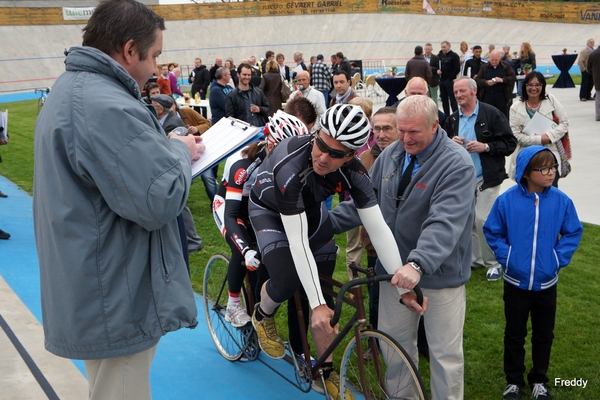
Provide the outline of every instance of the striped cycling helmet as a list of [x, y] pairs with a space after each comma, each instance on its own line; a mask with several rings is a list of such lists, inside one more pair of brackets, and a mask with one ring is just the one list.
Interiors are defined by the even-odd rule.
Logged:
[[365, 114], [359, 106], [344, 104], [336, 104], [330, 108], [322, 115], [320, 120], [321, 130], [338, 141], [345, 146], [353, 150], [359, 149], [367, 142], [370, 132], [370, 123]]
[[305, 124], [296, 117], [279, 110], [270, 118], [265, 127], [265, 135], [269, 143], [276, 144], [289, 137], [308, 134], [309, 132]]

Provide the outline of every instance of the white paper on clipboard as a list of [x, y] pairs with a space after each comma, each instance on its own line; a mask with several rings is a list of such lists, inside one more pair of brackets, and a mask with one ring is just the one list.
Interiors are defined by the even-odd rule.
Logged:
[[192, 163], [192, 176], [193, 178], [217, 164], [222, 160], [248, 144], [252, 142], [260, 139], [260, 128], [251, 125], [243, 121], [230, 117], [222, 119], [203, 134], [201, 143], [205, 145], [206, 149], [198, 161]]
[[554, 121], [543, 115], [538, 112], [536, 112], [530, 120], [523, 130], [523, 132], [529, 135], [542, 134], [546, 133], [554, 129], [557, 125]]

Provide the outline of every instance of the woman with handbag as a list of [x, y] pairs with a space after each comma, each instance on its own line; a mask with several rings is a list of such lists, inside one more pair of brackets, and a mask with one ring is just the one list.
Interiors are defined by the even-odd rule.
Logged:
[[[553, 153], [559, 164], [558, 169], [553, 185], [557, 187], [558, 177], [563, 177], [570, 172], [570, 166], [564, 150], [563, 141], [568, 140], [568, 132], [569, 120], [563, 107], [555, 96], [546, 92], [546, 81], [542, 73], [533, 70], [524, 80], [524, 90], [522, 95], [512, 106], [510, 110], [510, 126], [518, 142], [517, 147], [511, 157], [509, 175], [514, 181], [516, 160], [519, 152], [525, 147], [533, 145], [542, 145], [548, 147]], [[536, 112], [556, 122], [555, 127], [547, 132], [541, 132], [531, 135], [524, 133], [524, 129]]]
[[271, 117], [276, 112], [282, 108], [282, 97], [281, 93], [282, 89], [282, 81], [277, 62], [274, 60], [267, 61], [266, 68], [267, 71], [264, 75], [260, 87], [265, 94], [271, 108]]

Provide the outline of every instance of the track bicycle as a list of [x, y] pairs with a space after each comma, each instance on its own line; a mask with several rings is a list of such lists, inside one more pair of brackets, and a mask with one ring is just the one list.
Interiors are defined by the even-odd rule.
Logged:
[[50, 87], [46, 87], [44, 88], [37, 88], [34, 90], [36, 95], [39, 94], [38, 105], [38, 112], [41, 111], [41, 110], [47, 99], [49, 93], [51, 89]]
[[[296, 383], [289, 381], [302, 392], [310, 392], [314, 380], [319, 380], [325, 385], [321, 370], [324, 362], [351, 331], [351, 337], [344, 350], [340, 368], [340, 399], [347, 399], [346, 390], [350, 392], [355, 399], [429, 399], [426, 390], [417, 368], [408, 354], [395, 339], [386, 333], [372, 328], [367, 319], [362, 292], [362, 286], [390, 280], [393, 275], [374, 275], [359, 267], [352, 267], [354, 279], [345, 284], [321, 275], [322, 291], [336, 298], [334, 316], [331, 322], [333, 327], [338, 322], [341, 314], [342, 304], [346, 304], [355, 310], [351, 318], [339, 331], [333, 342], [316, 361], [311, 361], [308, 341], [300, 304], [300, 291], [296, 292], [295, 296], [298, 312], [298, 319], [305, 358], [292, 352], [287, 341], [284, 359], [294, 367]], [[259, 349], [256, 335], [251, 324], [240, 328], [235, 328], [225, 321], [225, 312], [228, 300], [227, 285], [227, 274], [228, 258], [221, 254], [214, 254], [209, 261], [205, 270], [203, 287], [204, 291], [205, 314], [212, 339], [219, 352], [229, 361], [246, 360], [254, 360], [258, 357]], [[247, 285], [242, 290], [244, 305], [250, 316], [253, 309], [254, 298], [246, 290], [251, 288]], [[416, 287], [418, 301], [422, 304], [422, 292]], [[358, 278], [358, 272], [368, 274], [365, 278]], [[365, 355], [370, 350], [369, 356]]]

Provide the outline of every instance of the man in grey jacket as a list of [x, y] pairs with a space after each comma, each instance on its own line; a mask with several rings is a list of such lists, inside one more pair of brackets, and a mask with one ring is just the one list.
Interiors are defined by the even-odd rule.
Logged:
[[[393, 232], [402, 258], [406, 264], [396, 273], [399, 288], [417, 274], [421, 275], [418, 283], [428, 300], [427, 312], [423, 315], [429, 348], [432, 398], [457, 400], [464, 398], [464, 360], [462, 347], [466, 302], [465, 283], [470, 279], [471, 231], [474, 215], [475, 170], [470, 155], [458, 144], [453, 142], [438, 125], [436, 104], [426, 96], [415, 95], [407, 98], [400, 103], [397, 111], [398, 141], [390, 145], [383, 151], [369, 171], [383, 216]], [[420, 310], [402, 297], [407, 307], [400, 305], [397, 291], [387, 282], [380, 284], [379, 329], [390, 334], [408, 351], [414, 362], [418, 364], [418, 353], [416, 345]], [[331, 213], [336, 234], [359, 223], [350, 202], [342, 202]], [[378, 265], [379, 273], [383, 273]]]
[[203, 148], [196, 136], [167, 136], [161, 127], [152, 108], [140, 100], [140, 89], [156, 70], [156, 58], [161, 54], [164, 20], [146, 6], [133, 0], [108, 0], [99, 4], [83, 31], [83, 46], [70, 48], [65, 62], [67, 71], [58, 78], [36, 123], [33, 210], [40, 274], [43, 325], [47, 350], [61, 357], [85, 360], [91, 399], [151, 399], [149, 372], [159, 339], [168, 332], [197, 325], [195, 302], [186, 263], [179, 215], [186, 203], [191, 179], [191, 161], [198, 159]]

